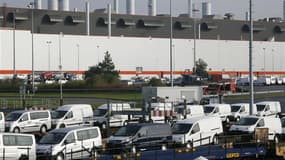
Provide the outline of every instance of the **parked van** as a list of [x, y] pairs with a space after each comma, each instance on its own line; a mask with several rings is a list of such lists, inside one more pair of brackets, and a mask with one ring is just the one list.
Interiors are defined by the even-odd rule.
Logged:
[[[244, 117], [250, 115], [250, 107], [249, 103], [238, 103], [234, 104], [231, 104], [231, 112], [232, 116], [231, 114], [230, 119], [232, 121], [236, 120], [237, 121], [242, 117]], [[254, 116], [257, 112], [256, 111], [256, 106], [257, 105], [253, 104], [253, 107], [252, 112]]]
[[213, 143], [216, 139], [219, 134], [223, 133], [223, 128], [221, 119], [218, 117], [210, 116], [212, 117], [208, 117], [202, 116], [204, 117], [198, 117], [177, 121], [172, 127], [173, 137], [173, 141], [177, 143], [184, 144], [189, 143], [193, 145], [194, 147], [207, 144]]
[[109, 149], [114, 152], [115, 151], [121, 150], [121, 149], [130, 147], [132, 145], [136, 146], [139, 149], [146, 149], [152, 145], [153, 144], [158, 144], [168, 142], [170, 142], [172, 137], [171, 127], [167, 124], [149, 123], [136, 123], [134, 124], [129, 124], [120, 128], [116, 133], [107, 139], [107, 149]]
[[3, 112], [0, 112], [0, 132], [5, 132], [5, 117]]
[[67, 104], [69, 105], [64, 105], [60, 107], [53, 112], [52, 113], [52, 128], [63, 128], [67, 127], [78, 126], [84, 124], [88, 124], [92, 122], [93, 118], [93, 113], [92, 106], [88, 104]]
[[279, 101], [265, 101], [257, 103], [256, 104], [257, 112], [257, 116], [276, 116], [281, 113], [281, 105]]
[[[184, 119], [184, 115], [186, 115], [186, 119], [188, 119], [193, 117], [197, 117], [204, 116], [204, 109], [202, 105], [186, 105], [186, 108], [185, 107], [184, 105], [178, 105], [180, 106], [175, 106], [175, 111], [177, 119], [182, 120], [180, 119]], [[184, 110], [186, 109], [186, 111]]]
[[255, 130], [255, 128], [268, 128], [269, 130], [268, 140], [276, 140], [277, 137], [278, 139], [278, 134], [281, 134], [282, 132], [282, 128], [280, 118], [270, 117], [263, 117], [251, 116], [248, 116], [241, 118], [238, 122], [230, 127], [229, 131], [233, 132], [244, 133], [253, 133]]
[[71, 159], [71, 158], [76, 159], [86, 157], [88, 157], [93, 154], [94, 156], [95, 150], [102, 148], [102, 139], [99, 127], [84, 127], [78, 126], [80, 127], [75, 127], [63, 128], [55, 129], [51, 131], [40, 140], [37, 146], [37, 158], [39, 159], [44, 157], [45, 158], [49, 157], [49, 159], [55, 158], [56, 160]]
[[167, 102], [163, 103], [161, 102], [157, 102], [159, 103], [151, 103], [149, 107], [149, 104], [146, 105], [146, 111], [149, 111], [150, 109], [151, 115], [151, 121], [155, 123], [163, 123], [167, 120], [164, 119], [168, 116], [168, 118], [171, 114], [172, 115], [174, 108], [172, 104], [172, 103]]
[[1, 150], [0, 151], [0, 155], [1, 159], [14, 160], [26, 160], [30, 159], [31, 160], [35, 160], [36, 158], [36, 142], [34, 136], [35, 135], [27, 134], [7, 133], [0, 133], [0, 146]]
[[204, 112], [206, 116], [219, 116], [222, 120], [224, 122], [229, 122], [229, 116], [231, 116], [231, 106], [228, 104], [208, 104], [210, 105], [205, 105], [204, 108]]
[[51, 115], [49, 110], [18, 110], [20, 111], [15, 111], [11, 112], [6, 116], [5, 127], [5, 131], [8, 132], [22, 133], [27, 132], [38, 132], [45, 133], [49, 130], [51, 129]]
[[[109, 112], [108, 111], [108, 104], [104, 104], [98, 107], [97, 108], [94, 112], [94, 118], [95, 124], [101, 126], [102, 129], [106, 129], [106, 128], [108, 117], [109, 116], [110, 116], [110, 123], [109, 123], [111, 127], [118, 127], [122, 126], [126, 123], [128, 119], [128, 115], [123, 115], [113, 114], [113, 112], [120, 111], [130, 111], [131, 109], [131, 108], [130, 104], [126, 103], [110, 103], [109, 106]], [[108, 113], [111, 114], [109, 115], [108, 115]]]

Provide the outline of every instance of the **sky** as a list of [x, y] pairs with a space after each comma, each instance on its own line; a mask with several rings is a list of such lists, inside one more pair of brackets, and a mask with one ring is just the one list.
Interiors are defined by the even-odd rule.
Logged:
[[[232, 13], [235, 15], [235, 19], [245, 19], [245, 12], [248, 11], [249, 5], [249, 0], [191, 0], [196, 4], [197, 8], [201, 10], [201, 2], [207, 2], [211, 1], [212, 5], [212, 14], [220, 15], [222, 16], [226, 13]], [[283, 9], [282, 11], [283, 4], [283, 0], [253, 0], [253, 15], [254, 19], [259, 19], [267, 17], [283, 17]], [[174, 17], [182, 13], [187, 13], [187, 4], [188, 0], [172, 0], [172, 5]], [[8, 6], [15, 7], [26, 7], [29, 2], [34, 0], [0, 0], [0, 4], [3, 5], [5, 2]], [[90, 4], [91, 10], [102, 8], [106, 8], [108, 3], [113, 3], [113, 0], [89, 0]], [[157, 0], [157, 4], [158, 8], [157, 7], [158, 14], [169, 14], [169, 0]], [[147, 4], [148, 0], [136, 0], [136, 13], [142, 15], [147, 15]], [[70, 0], [70, 9], [76, 8], [79, 10], [83, 10], [85, 5], [84, 2], [87, 0]], [[120, 10], [119, 8], [120, 13], [125, 13], [125, 6], [126, 0], [120, 0]], [[47, 0], [42, 0], [45, 9], [47, 5]]]

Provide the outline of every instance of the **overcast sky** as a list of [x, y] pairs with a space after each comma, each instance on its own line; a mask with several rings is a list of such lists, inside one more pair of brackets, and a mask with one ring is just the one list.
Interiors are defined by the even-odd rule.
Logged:
[[[245, 12], [248, 11], [248, 6], [249, 0], [191, 0], [197, 5], [197, 9], [201, 7], [201, 2], [210, 1], [212, 2], [212, 14], [223, 15], [230, 12], [234, 14], [236, 19], [245, 19]], [[253, 4], [254, 18], [258, 19], [266, 17], [283, 17], [283, 13], [282, 8], [283, 4], [282, 0], [253, 0]], [[187, 4], [188, 0], [172, 0], [173, 6], [173, 13], [176, 15], [187, 12]], [[0, 0], [1, 4], [5, 3], [9, 6], [18, 7], [26, 7], [29, 2], [34, 0]], [[165, 14], [169, 13], [169, 0], [157, 0], [158, 6], [157, 10], [159, 14]], [[100, 8], [105, 8], [108, 3], [113, 3], [113, 0], [89, 0], [91, 4], [91, 8], [92, 10]], [[148, 0], [136, 0], [136, 14], [147, 14], [147, 4]], [[83, 10], [85, 0], [70, 0], [70, 9], [77, 8], [80, 10]], [[126, 0], [120, 0], [120, 12], [125, 14], [125, 6]], [[47, 6], [47, 0], [42, 0], [43, 4], [43, 8]]]

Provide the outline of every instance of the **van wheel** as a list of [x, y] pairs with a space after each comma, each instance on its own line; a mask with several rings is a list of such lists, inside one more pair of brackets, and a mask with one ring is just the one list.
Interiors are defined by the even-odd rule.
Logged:
[[42, 127], [41, 125], [40, 132], [41, 134], [45, 134], [47, 132], [47, 128], [44, 124]]
[[65, 128], [65, 125], [63, 124], [61, 124], [59, 128]]
[[21, 160], [29, 160], [29, 159], [27, 155], [20, 155], [22, 156], [18, 159]]
[[56, 159], [57, 160], [64, 160], [64, 155], [62, 153], [58, 153], [60, 154], [57, 154]]
[[13, 133], [20, 133], [20, 129], [17, 127], [15, 127], [13, 131]]

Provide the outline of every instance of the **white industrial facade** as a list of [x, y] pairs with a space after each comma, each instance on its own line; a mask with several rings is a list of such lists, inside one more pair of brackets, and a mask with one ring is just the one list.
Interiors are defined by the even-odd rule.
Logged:
[[[117, 70], [124, 71], [136, 71], [136, 67], [142, 67], [144, 71], [169, 71], [170, 62], [169, 59], [169, 39], [157, 38], [141, 38], [119, 37], [93, 36], [83, 36], [52, 34], [34, 34], [34, 65], [35, 71], [48, 71], [49, 62], [48, 55], [50, 53], [50, 64], [51, 70], [55, 71], [59, 70], [59, 47], [61, 38], [62, 56], [62, 65], [64, 71], [77, 71], [79, 66], [79, 71], [85, 71], [91, 66], [98, 64], [103, 58], [104, 52], [108, 51], [110, 53]], [[233, 71], [235, 72], [248, 71], [248, 41], [217, 40], [196, 40], [197, 58], [201, 58], [208, 64], [208, 68], [212, 71]], [[265, 66], [265, 71], [285, 71], [285, 65], [282, 60], [285, 58], [285, 42], [278, 42], [254, 41], [253, 66], [254, 71], [263, 71]], [[24, 70], [31, 71], [32, 65], [32, 50], [31, 31], [15, 31], [15, 46], [16, 50], [15, 55], [15, 67], [17, 71]], [[192, 69], [193, 65], [193, 39], [173, 39], [173, 71], [183, 71], [186, 69]], [[9, 71], [13, 70], [13, 30], [0, 29], [0, 71]], [[48, 41], [50, 41], [50, 51], [48, 53]]]

